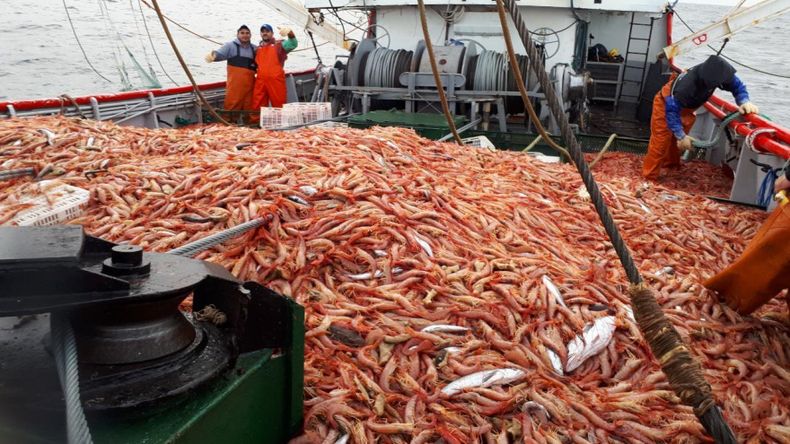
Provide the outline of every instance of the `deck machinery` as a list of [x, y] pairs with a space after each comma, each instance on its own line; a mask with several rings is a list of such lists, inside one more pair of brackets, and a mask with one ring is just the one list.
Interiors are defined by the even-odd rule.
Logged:
[[[0, 227], [0, 401], [0, 442], [66, 442], [67, 424], [63, 389], [58, 377], [69, 352], [57, 346], [63, 333], [56, 325], [71, 325], [77, 349], [80, 399], [95, 443], [225, 442], [282, 442], [300, 431], [303, 413], [304, 311], [300, 305], [254, 282], [242, 282], [218, 265], [171, 254], [143, 252], [138, 246], [118, 245], [84, 234], [81, 226], [57, 226], [49, 227]], [[185, 315], [179, 309], [180, 303], [192, 296], [194, 312]]]

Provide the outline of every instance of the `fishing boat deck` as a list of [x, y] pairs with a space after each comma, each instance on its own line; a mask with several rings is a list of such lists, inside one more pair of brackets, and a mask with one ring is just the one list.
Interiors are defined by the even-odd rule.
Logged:
[[611, 103], [593, 103], [591, 106], [591, 116], [588, 128], [588, 133], [595, 135], [609, 135], [615, 133], [621, 136], [640, 139], [649, 139], [650, 129], [649, 121], [643, 122], [637, 119], [637, 105], [632, 103], [620, 103], [615, 109]]

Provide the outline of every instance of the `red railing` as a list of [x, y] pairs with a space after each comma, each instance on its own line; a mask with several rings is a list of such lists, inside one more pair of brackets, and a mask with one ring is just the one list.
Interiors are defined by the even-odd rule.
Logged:
[[[728, 125], [738, 134], [745, 137], [751, 135], [756, 129], [768, 128], [774, 131], [770, 133], [760, 133], [754, 137], [754, 148], [786, 158], [790, 158], [790, 130], [767, 120], [756, 114], [746, 115], [743, 121], [733, 121]], [[737, 110], [737, 105], [714, 95], [705, 105], [706, 109], [719, 119], [723, 118], [728, 114]], [[667, 15], [667, 44], [672, 44], [672, 22], [673, 14], [671, 10]], [[676, 71], [682, 70], [674, 64], [674, 60], [670, 59], [670, 67]]]
[[[78, 105], [90, 105], [90, 97], [94, 97], [99, 103], [103, 103], [136, 99], [145, 98], [151, 93], [156, 97], [190, 92], [193, 90], [192, 86], [182, 86], [170, 88], [142, 90], [111, 94], [84, 96], [74, 98]], [[72, 105], [70, 101], [65, 101], [58, 98], [41, 99], [0, 102], [0, 112], [8, 112], [8, 105], [12, 105], [16, 111], [27, 111], [42, 108], [55, 108], [63, 105], [68, 106]], [[201, 91], [222, 88], [224, 88], [226, 82], [216, 82], [198, 85]], [[314, 72], [312, 69], [288, 74], [298, 76], [308, 74]]]

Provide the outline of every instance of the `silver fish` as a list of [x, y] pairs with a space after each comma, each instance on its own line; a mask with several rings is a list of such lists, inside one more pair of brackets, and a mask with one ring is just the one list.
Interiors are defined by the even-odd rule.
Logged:
[[469, 331], [469, 328], [461, 326], [452, 325], [446, 324], [435, 324], [424, 327], [420, 332], [432, 332], [455, 333], [460, 333], [464, 332]]
[[449, 396], [452, 396], [466, 389], [480, 387], [489, 387], [493, 385], [505, 384], [523, 379], [526, 375], [525, 371], [515, 368], [498, 369], [481, 371], [460, 378], [452, 382], [443, 388], [442, 392]]
[[552, 294], [557, 302], [564, 307], [567, 308], [563, 298], [559, 290], [556, 286], [550, 279], [547, 275], [543, 275], [542, 278], [543, 283], [546, 287], [550, 294]]
[[41, 128], [43, 129], [38, 129], [38, 132], [46, 136], [47, 140], [47, 144], [51, 146], [55, 140], [56, 136], [53, 132], [45, 128]]
[[378, 257], [382, 257], [387, 256], [387, 252], [383, 250], [374, 250], [374, 254]]
[[428, 255], [429, 257], [433, 257], [433, 252], [431, 247], [429, 243], [423, 239], [418, 236], [417, 234], [412, 234], [415, 239], [415, 240]]
[[311, 196], [315, 195], [318, 191], [317, 189], [311, 186], [310, 186], [304, 185], [306, 186], [302, 186], [298, 189], [306, 195]]
[[527, 412], [530, 410], [537, 410], [546, 416], [546, 419], [550, 419], [551, 415], [543, 405], [534, 401], [526, 401], [522, 407], [522, 411]]
[[305, 206], [309, 206], [309, 203], [303, 199], [297, 196], [293, 195], [286, 197], [290, 200], [294, 202]]
[[672, 275], [676, 272], [675, 271], [672, 266], [668, 266], [663, 268], [655, 273], [654, 272], [655, 276], [660, 276], [665, 274]]
[[347, 444], [349, 440], [349, 436], [348, 434], [344, 434], [344, 435], [340, 437], [336, 442], [335, 440], [335, 444]]
[[613, 336], [615, 329], [615, 317], [611, 316], [607, 316], [596, 319], [592, 324], [585, 326], [583, 333], [575, 338], [567, 345], [568, 355], [568, 359], [565, 368], [565, 372], [570, 372], [581, 366], [586, 359], [595, 355], [607, 347]]
[[353, 280], [368, 280], [372, 278], [378, 278], [384, 275], [384, 273], [380, 270], [376, 270], [376, 272], [374, 273], [368, 272], [350, 275], [348, 275], [349, 278]]
[[[372, 278], [379, 278], [384, 275], [383, 271], [377, 269], [375, 273], [367, 272], [358, 274], [348, 275], [349, 278], [353, 280], [368, 280]], [[392, 269], [392, 273], [395, 274], [402, 272], [402, 269], [399, 267], [395, 267]]]
[[563, 366], [560, 358], [555, 351], [547, 347], [546, 350], [548, 356], [553, 368], [558, 375], [564, 376]]

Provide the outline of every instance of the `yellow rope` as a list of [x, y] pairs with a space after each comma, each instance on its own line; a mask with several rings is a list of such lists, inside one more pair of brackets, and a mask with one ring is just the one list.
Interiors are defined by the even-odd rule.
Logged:
[[522, 100], [529, 115], [540, 135], [550, 147], [566, 157], [570, 162], [572, 160], [567, 150], [556, 143], [551, 137], [542, 125], [529, 98], [523, 81], [523, 77], [517, 60], [508, 28], [505, 9], [502, 0], [496, 0], [501, 25], [503, 30], [503, 34], [507, 49], [510, 64], [513, 69], [517, 84]]
[[202, 103], [213, 117], [223, 124], [231, 125], [217, 113], [214, 108], [207, 100], [198, 86], [178, 48], [171, 34], [167, 25], [166, 20], [159, 7], [157, 0], [152, 0], [154, 8], [156, 12], [165, 33], [170, 43], [172, 48], [184, 71], [191, 83], [196, 94]]
[[617, 136], [617, 135], [618, 134], [614, 133], [610, 135], [610, 136], [602, 150], [601, 150], [592, 162], [590, 163], [589, 168], [592, 169], [603, 157]]

